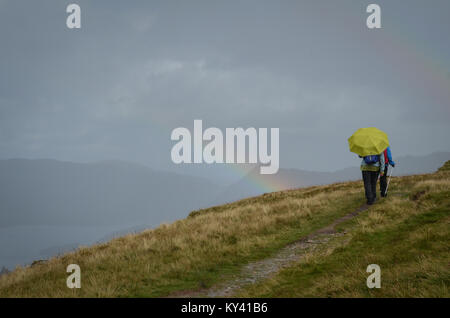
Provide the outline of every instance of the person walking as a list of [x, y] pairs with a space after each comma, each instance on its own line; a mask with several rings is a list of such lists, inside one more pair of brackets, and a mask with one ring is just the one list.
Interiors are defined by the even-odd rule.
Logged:
[[395, 163], [392, 158], [392, 154], [389, 146], [384, 150], [383, 155], [385, 162], [385, 166], [383, 175], [380, 176], [380, 193], [381, 197], [386, 197], [387, 195], [386, 191], [387, 187], [387, 178], [388, 166], [390, 165], [395, 168]]
[[362, 175], [367, 203], [368, 205], [372, 205], [376, 200], [376, 192], [378, 176], [383, 177], [385, 172], [385, 159], [383, 153], [377, 155], [370, 155], [362, 157], [362, 160], [360, 168], [362, 172]]
[[353, 133], [348, 139], [349, 150], [352, 152], [357, 154], [362, 160], [360, 167], [362, 174], [367, 204], [372, 205], [376, 200], [376, 193], [378, 176], [384, 177], [386, 161], [383, 153], [385, 149], [389, 147], [389, 141], [386, 133], [375, 127], [367, 127], [365, 128], [360, 128]]

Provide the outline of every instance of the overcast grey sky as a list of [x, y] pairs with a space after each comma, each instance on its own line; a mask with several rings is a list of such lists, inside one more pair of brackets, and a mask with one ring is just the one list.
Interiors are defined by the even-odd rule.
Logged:
[[[151, 167], [169, 169], [175, 165], [170, 161], [171, 131], [180, 125], [192, 129], [194, 119], [203, 119], [205, 127], [280, 127], [280, 166], [312, 170], [329, 171], [358, 164], [358, 160], [348, 151], [347, 138], [359, 127], [376, 126], [388, 133], [394, 155], [425, 154], [441, 150], [449, 151], [450, 120], [450, 1], [440, 1], [255, 1], [117, 1], [107, 0], [42, 1], [0, 0], [0, 158], [51, 158], [74, 161], [117, 159], [139, 162]], [[72, 2], [78, 3], [82, 10], [82, 30], [69, 30], [66, 26], [66, 6]], [[374, 2], [382, 8], [382, 30], [370, 30], [365, 26], [367, 5]]]

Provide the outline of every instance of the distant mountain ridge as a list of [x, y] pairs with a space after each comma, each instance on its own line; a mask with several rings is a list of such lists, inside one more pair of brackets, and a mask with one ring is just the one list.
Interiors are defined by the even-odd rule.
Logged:
[[9, 159], [0, 161], [0, 226], [29, 225], [89, 225], [122, 224], [126, 227], [138, 224], [158, 225], [162, 222], [168, 222], [186, 216], [191, 210], [206, 206], [211, 197], [214, 197], [223, 189], [205, 179], [166, 172], [159, 172], [143, 166], [125, 162], [72, 163], [48, 159]]
[[[142, 165], [121, 161], [105, 161], [93, 163], [80, 163], [66, 162], [50, 159], [7, 159], [0, 162], [0, 227], [19, 225], [90, 225], [123, 224], [124, 228], [140, 225], [157, 225], [163, 222], [169, 222], [186, 216], [190, 211], [216, 204], [220, 204], [267, 192], [360, 179], [360, 171], [358, 167], [345, 168], [334, 172], [319, 172], [294, 169], [280, 169], [278, 173], [273, 175], [261, 175], [257, 166], [238, 182], [226, 188], [207, 179], [178, 173], [157, 171]], [[396, 162], [395, 175], [403, 175], [434, 172], [450, 157], [450, 152], [437, 152], [426, 156], [406, 156], [394, 158]]]

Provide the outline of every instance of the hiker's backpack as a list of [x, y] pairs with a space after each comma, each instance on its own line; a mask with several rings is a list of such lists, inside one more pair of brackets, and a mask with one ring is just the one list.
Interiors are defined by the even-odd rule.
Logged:
[[386, 148], [383, 153], [384, 155], [385, 163], [386, 165], [390, 162], [389, 161], [387, 153], [387, 148]]
[[379, 155], [368, 155], [363, 158], [366, 164], [374, 164], [378, 162], [379, 162], [380, 158], [379, 159]]

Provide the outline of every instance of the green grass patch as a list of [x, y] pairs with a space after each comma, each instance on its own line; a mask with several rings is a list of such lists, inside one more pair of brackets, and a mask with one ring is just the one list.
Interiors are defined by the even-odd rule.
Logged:
[[[449, 297], [450, 269], [450, 234], [449, 230], [450, 210], [450, 192], [439, 188], [436, 184], [430, 183], [427, 192], [413, 203], [401, 201], [408, 200], [404, 196], [393, 204], [387, 199], [380, 203], [367, 213], [340, 226], [340, 230], [350, 231], [352, 239], [344, 246], [337, 247], [330, 253], [324, 256], [319, 253], [314, 257], [283, 270], [273, 277], [255, 285], [250, 286], [240, 292], [237, 296], [252, 297]], [[378, 264], [381, 268], [381, 277], [382, 285], [380, 289], [369, 289], [366, 285], [366, 280], [369, 274], [366, 269], [369, 264]], [[380, 211], [384, 213], [377, 222], [373, 221]]]

